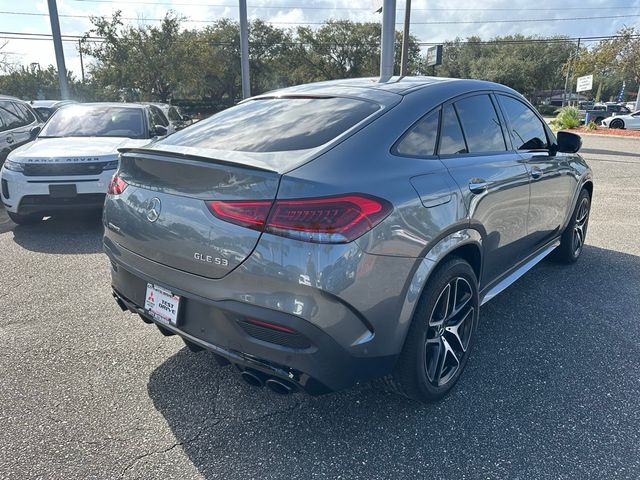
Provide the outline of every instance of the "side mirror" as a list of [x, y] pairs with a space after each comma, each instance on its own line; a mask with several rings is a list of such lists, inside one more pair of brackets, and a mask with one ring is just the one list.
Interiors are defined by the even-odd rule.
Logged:
[[168, 132], [168, 128], [162, 125], [155, 125], [154, 128], [154, 134], [157, 136], [166, 136]]
[[579, 151], [582, 145], [582, 140], [580, 136], [576, 134], [569, 132], [564, 131], [560, 131], [557, 135], [557, 151], [565, 153], [575, 153]]
[[181, 120], [185, 122], [187, 122], [191, 121], [191, 117], [189, 115], [183, 114], [181, 116]]
[[30, 139], [35, 139], [40, 132], [41, 131], [41, 127], [39, 126], [34, 126], [30, 131]]

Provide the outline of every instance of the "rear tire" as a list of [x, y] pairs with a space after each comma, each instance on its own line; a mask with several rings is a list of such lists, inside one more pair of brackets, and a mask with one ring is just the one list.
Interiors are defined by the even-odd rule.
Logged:
[[581, 255], [586, 237], [591, 203], [590, 193], [586, 189], [582, 189], [568, 225], [562, 235], [560, 246], [556, 248], [552, 258], [560, 263], [571, 264], [576, 262]]
[[476, 332], [479, 316], [479, 301], [477, 279], [471, 266], [465, 261], [454, 256], [438, 267], [434, 274], [430, 277], [416, 309], [404, 346], [393, 373], [385, 379], [386, 385], [393, 391], [409, 398], [424, 402], [433, 402], [441, 399], [454, 387], [466, 365]]
[[11, 212], [7, 212], [10, 219], [15, 223], [19, 225], [23, 225], [34, 224], [41, 222], [43, 218], [43, 216], [35, 214], [28, 215], [24, 215], [16, 213]]
[[624, 123], [623, 121], [619, 119], [615, 119], [610, 122], [610, 128], [615, 129], [624, 129]]
[[600, 126], [602, 121], [604, 120], [604, 117], [597, 117], [595, 120], [595, 124], [598, 126]]

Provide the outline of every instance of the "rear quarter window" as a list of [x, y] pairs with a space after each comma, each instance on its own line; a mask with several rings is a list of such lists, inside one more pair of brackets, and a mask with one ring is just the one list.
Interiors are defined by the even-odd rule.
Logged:
[[221, 112], [186, 129], [176, 133], [159, 142], [161, 144], [233, 151], [258, 152], [270, 152], [300, 150], [315, 148], [329, 142], [374, 113], [381, 108], [378, 104], [361, 100], [336, 97], [332, 98], [284, 97], [251, 100]]

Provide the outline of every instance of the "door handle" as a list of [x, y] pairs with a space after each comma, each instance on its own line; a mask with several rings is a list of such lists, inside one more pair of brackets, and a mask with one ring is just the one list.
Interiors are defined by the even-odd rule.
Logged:
[[488, 189], [488, 182], [482, 179], [473, 179], [471, 180], [470, 180], [468, 185], [469, 189], [472, 193], [480, 194]]
[[542, 170], [538, 167], [533, 167], [531, 170], [530, 174], [533, 179], [537, 179], [541, 177], [543, 174]]

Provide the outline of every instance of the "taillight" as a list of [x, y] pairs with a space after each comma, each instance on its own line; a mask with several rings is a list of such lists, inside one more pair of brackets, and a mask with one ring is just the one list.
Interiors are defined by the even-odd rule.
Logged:
[[125, 181], [116, 174], [112, 178], [109, 184], [108, 189], [108, 195], [119, 195], [124, 192], [128, 185]]
[[391, 204], [385, 200], [362, 194], [349, 194], [344, 195], [318, 198], [268, 201], [215, 201], [207, 202], [208, 207], [215, 216], [228, 222], [278, 235], [316, 243], [347, 243], [362, 235], [383, 220], [392, 210]]

